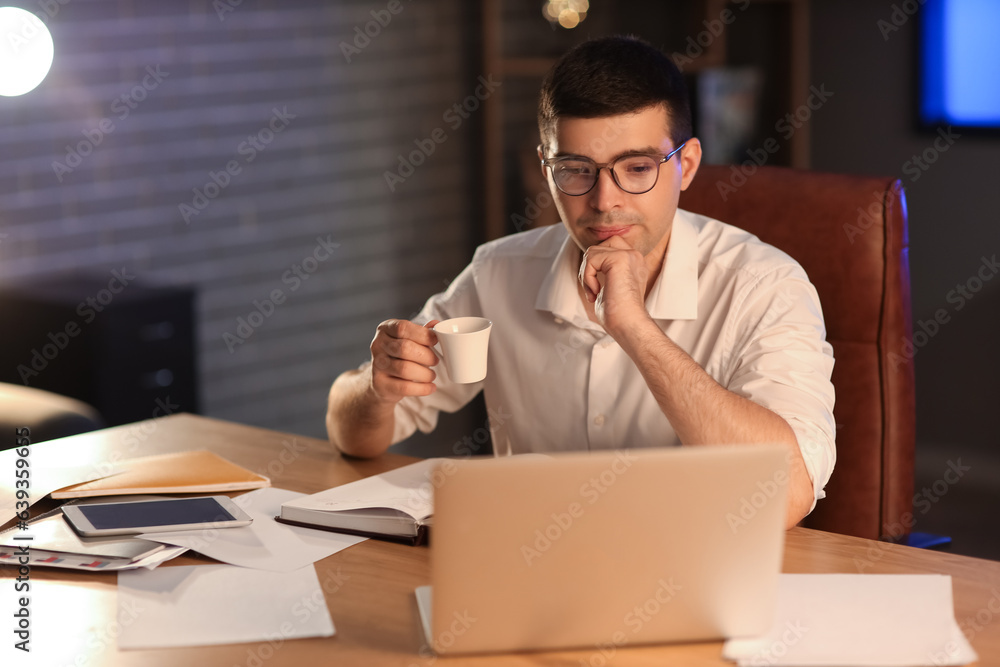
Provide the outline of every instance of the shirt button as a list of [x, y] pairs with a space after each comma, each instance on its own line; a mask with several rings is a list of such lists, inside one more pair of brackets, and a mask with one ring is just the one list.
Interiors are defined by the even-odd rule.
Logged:
[[602, 414], [595, 417], [594, 422], [596, 426], [601, 426], [604, 424], [605, 420], [605, 416]]
[[563, 318], [555, 317], [553, 321], [557, 324], [563, 324], [564, 322]]

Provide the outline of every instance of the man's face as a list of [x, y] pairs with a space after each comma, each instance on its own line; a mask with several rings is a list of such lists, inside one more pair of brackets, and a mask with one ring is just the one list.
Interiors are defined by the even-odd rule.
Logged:
[[[646, 257], [647, 264], [658, 269], [667, 245], [680, 191], [687, 188], [700, 163], [701, 151], [698, 139], [690, 139], [684, 148], [659, 167], [658, 179], [652, 190], [642, 194], [629, 194], [618, 187], [607, 168], [600, 169], [597, 182], [588, 193], [578, 196], [567, 195], [556, 188], [549, 168], [542, 167], [558, 210], [569, 233], [582, 251], [617, 235]], [[638, 153], [670, 153], [675, 147], [671, 141], [666, 110], [662, 105], [630, 114], [594, 119], [570, 118], [559, 119], [550, 142], [548, 158], [570, 155], [589, 157], [597, 163], [606, 163], [624, 155]]]

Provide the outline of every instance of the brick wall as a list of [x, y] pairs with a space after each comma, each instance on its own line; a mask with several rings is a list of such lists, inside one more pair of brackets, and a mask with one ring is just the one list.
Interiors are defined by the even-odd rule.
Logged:
[[[40, 87], [23, 97], [0, 99], [0, 283], [108, 272], [124, 266], [144, 283], [193, 285], [198, 291], [197, 334], [202, 412], [211, 416], [310, 435], [322, 435], [326, 391], [335, 375], [365, 359], [375, 324], [389, 316], [408, 316], [466, 264], [476, 235], [473, 148], [479, 140], [474, 117], [448, 124], [442, 114], [476, 89], [478, 73], [465, 54], [476, 24], [458, 0], [429, 3], [337, 0], [332, 2], [226, 0], [181, 2], [56, 1], [20, 3], [41, 16], [53, 34], [57, 53], [52, 71]], [[387, 184], [384, 172], [399, 169], [398, 156], [418, 149], [438, 127], [445, 138], [404, 181]], [[354, 28], [373, 34], [365, 42]]]

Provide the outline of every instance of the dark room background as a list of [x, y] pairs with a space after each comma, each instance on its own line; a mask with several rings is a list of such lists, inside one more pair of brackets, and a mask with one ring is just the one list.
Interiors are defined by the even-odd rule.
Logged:
[[[537, 193], [530, 157], [538, 82], [551, 58], [588, 36], [630, 31], [681, 54], [700, 36], [714, 56], [696, 52], [689, 73], [695, 86], [703, 57], [760, 70], [757, 128], [767, 128], [800, 104], [793, 77], [833, 93], [772, 162], [826, 171], [899, 177], [909, 201], [914, 330], [944, 308], [950, 317], [916, 348], [918, 427], [917, 492], [959, 459], [970, 471], [918, 519], [917, 529], [952, 535], [956, 552], [1000, 558], [995, 509], [1000, 502], [998, 445], [1000, 280], [988, 280], [960, 309], [947, 297], [1000, 252], [997, 184], [1000, 138], [961, 131], [928, 168], [914, 171], [911, 160], [933, 146], [938, 134], [917, 129], [916, 108], [918, 16], [894, 12], [898, 2], [860, 0], [621, 3], [593, 0], [581, 25], [568, 30], [545, 20], [541, 1], [462, 2], [458, 0], [212, 1], [57, 0], [8, 2], [39, 14], [53, 35], [57, 53], [49, 77], [32, 93], [0, 101], [0, 289], [33, 289], [56, 282], [91, 297], [123, 271], [129, 283], [116, 298], [137, 300], [148, 287], [185, 288], [193, 297], [192, 337], [194, 400], [175, 409], [322, 438], [326, 393], [335, 375], [364, 361], [376, 323], [388, 317], [408, 317], [462, 269], [479, 240], [550, 220], [552, 212], [531, 207]], [[447, 420], [442, 430], [399, 448], [419, 454], [449, 453], [455, 441], [483, 426], [483, 411], [476, 408]], [[152, 417], [160, 399], [178, 401], [174, 375], [143, 368], [148, 407], [137, 418]], [[19, 370], [49, 339], [44, 331], [11, 352], [1, 379], [21, 383]], [[68, 354], [55, 354], [27, 383], [34, 387], [70, 371]], [[2, 312], [5, 339], [24, 326], [16, 312]], [[734, 19], [720, 27], [709, 20], [729, 8]]]

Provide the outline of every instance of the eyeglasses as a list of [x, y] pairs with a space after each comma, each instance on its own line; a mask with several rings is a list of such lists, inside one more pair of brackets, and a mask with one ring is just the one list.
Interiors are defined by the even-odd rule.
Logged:
[[544, 159], [540, 163], [550, 168], [557, 188], [562, 192], [571, 196], [580, 196], [588, 193], [596, 185], [601, 168], [607, 168], [611, 173], [614, 181], [620, 189], [630, 194], [643, 194], [654, 188], [658, 180], [659, 166], [667, 161], [685, 146], [685, 142], [667, 154], [628, 154], [606, 163], [597, 163], [589, 158], [581, 156], [566, 156]]

